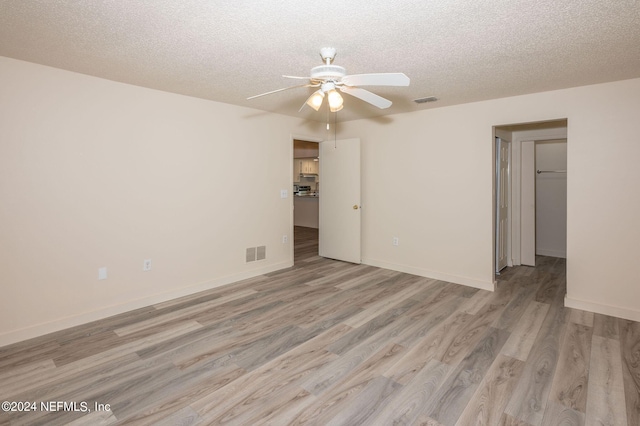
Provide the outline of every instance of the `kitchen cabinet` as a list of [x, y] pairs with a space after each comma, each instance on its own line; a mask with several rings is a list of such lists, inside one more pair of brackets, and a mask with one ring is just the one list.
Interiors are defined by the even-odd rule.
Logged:
[[310, 163], [309, 169], [310, 169], [309, 173], [315, 174], [319, 174], [319, 161], [313, 160], [311, 160]]
[[319, 169], [318, 165], [319, 161], [314, 161], [314, 159], [305, 159], [301, 160], [301, 173], [306, 174], [318, 174]]
[[319, 162], [314, 160], [312, 157], [307, 159], [294, 159], [294, 165], [293, 172], [294, 182], [298, 182], [301, 174], [305, 174], [316, 175], [319, 173]]
[[302, 161], [298, 159], [294, 159], [293, 177], [293, 181], [295, 182], [299, 182], [300, 180], [300, 175], [302, 172]]

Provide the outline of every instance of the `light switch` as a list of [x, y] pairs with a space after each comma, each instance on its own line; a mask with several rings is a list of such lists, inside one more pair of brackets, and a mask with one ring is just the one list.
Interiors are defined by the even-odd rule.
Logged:
[[281, 189], [281, 198], [284, 199], [288, 197], [288, 190], [286, 189]]

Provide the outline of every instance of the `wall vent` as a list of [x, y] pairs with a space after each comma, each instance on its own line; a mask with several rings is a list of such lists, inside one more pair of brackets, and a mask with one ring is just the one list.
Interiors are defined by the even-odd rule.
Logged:
[[262, 260], [266, 259], [266, 246], [260, 246], [256, 248], [256, 260]]
[[247, 248], [246, 251], [246, 262], [252, 262], [256, 260], [256, 248], [254, 247], [252, 248]]
[[266, 259], [266, 246], [258, 246], [260, 247], [255, 247], [247, 248], [246, 251], [246, 263], [252, 262]]
[[434, 102], [438, 100], [438, 98], [434, 96], [428, 96], [430, 97], [419, 98], [414, 100], [415, 103], [420, 104], [425, 103]]

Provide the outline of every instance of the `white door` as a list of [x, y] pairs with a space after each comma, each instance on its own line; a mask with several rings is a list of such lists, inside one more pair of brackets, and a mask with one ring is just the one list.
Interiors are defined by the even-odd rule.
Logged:
[[495, 256], [496, 260], [496, 265], [495, 272], [498, 273], [507, 266], [508, 223], [508, 211], [510, 172], [509, 163], [510, 165], [510, 143], [500, 138], [496, 138], [496, 237], [495, 246], [496, 252]]
[[319, 256], [355, 263], [361, 263], [361, 221], [360, 186], [360, 139], [346, 139], [344, 140], [320, 142], [320, 181], [319, 214]]
[[535, 178], [536, 174], [535, 167], [535, 141], [524, 141], [521, 145], [521, 264], [531, 266], [535, 266], [536, 241], [536, 216], [535, 195], [536, 191], [535, 184]]

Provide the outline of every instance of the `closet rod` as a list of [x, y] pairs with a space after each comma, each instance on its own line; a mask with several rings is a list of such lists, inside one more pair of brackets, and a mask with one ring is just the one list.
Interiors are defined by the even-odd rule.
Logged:
[[546, 173], [566, 173], [566, 170], [537, 170], [536, 172], [537, 174]]

